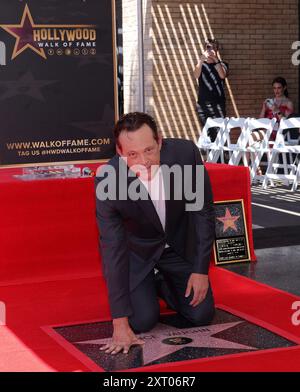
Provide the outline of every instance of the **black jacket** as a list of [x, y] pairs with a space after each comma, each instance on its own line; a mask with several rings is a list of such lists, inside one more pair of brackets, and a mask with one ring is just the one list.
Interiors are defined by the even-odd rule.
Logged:
[[[154, 267], [161, 255], [167, 243], [192, 266], [192, 272], [207, 274], [214, 235], [215, 225], [212, 192], [209, 178], [206, 169], [204, 169], [204, 190], [201, 184], [201, 191], [204, 191], [204, 205], [200, 211], [186, 211], [187, 200], [175, 200], [174, 192], [189, 186], [183, 179], [182, 186], [171, 177], [170, 200], [166, 200], [166, 230], [163, 230], [161, 223], [151, 199], [145, 200], [121, 200], [118, 196], [119, 187], [117, 182], [116, 191], [117, 199], [102, 201], [96, 198], [97, 221], [100, 233], [100, 245], [105, 278], [107, 282], [111, 312], [113, 318], [130, 316], [132, 312], [129, 293], [137, 286]], [[203, 164], [197, 147], [193, 142], [181, 139], [163, 139], [160, 160], [165, 184], [165, 173], [162, 167], [170, 167], [177, 164], [181, 169], [185, 165], [190, 165], [192, 169], [192, 187], [195, 192], [196, 167]], [[115, 155], [108, 163], [109, 168], [114, 168], [116, 172], [117, 181], [121, 175], [128, 172], [128, 168], [119, 155]], [[100, 191], [99, 182], [103, 188], [106, 165], [101, 167], [95, 181], [96, 193]], [[135, 180], [145, 189], [136, 177], [131, 177], [128, 182], [128, 186]]]

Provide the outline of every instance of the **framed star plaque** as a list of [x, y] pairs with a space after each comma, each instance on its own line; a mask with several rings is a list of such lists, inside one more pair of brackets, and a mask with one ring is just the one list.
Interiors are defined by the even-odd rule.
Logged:
[[215, 233], [214, 252], [215, 264], [221, 264], [250, 261], [250, 251], [247, 228], [244, 206], [243, 199], [238, 200], [220, 201], [214, 203], [215, 207]]

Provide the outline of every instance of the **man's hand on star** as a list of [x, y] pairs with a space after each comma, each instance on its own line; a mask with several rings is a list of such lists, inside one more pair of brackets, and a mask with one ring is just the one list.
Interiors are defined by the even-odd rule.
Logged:
[[136, 345], [143, 345], [144, 341], [136, 336], [130, 327], [128, 323], [127, 316], [122, 318], [114, 319], [113, 322], [114, 329], [112, 339], [111, 341], [100, 348], [101, 351], [105, 351], [105, 353], [112, 354], [114, 355], [123, 351], [125, 355], [128, 353], [131, 346]]

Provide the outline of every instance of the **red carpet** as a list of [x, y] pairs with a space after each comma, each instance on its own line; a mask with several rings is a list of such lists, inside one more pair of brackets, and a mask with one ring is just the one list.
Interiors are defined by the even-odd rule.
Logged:
[[[294, 311], [291, 308], [292, 303], [300, 298], [295, 296], [230, 272], [217, 267], [213, 267], [210, 275], [215, 296], [217, 306], [232, 313], [282, 336], [296, 343], [300, 344], [300, 326], [294, 326], [291, 321], [291, 316]], [[264, 350], [255, 352], [238, 354], [184, 362], [150, 367], [142, 370], [149, 371], [170, 371], [174, 372], [183, 371], [222, 371], [226, 371], [287, 372], [291, 371], [300, 372], [300, 346], [293, 346], [295, 347], [278, 349]]]
[[[101, 263], [97, 247], [97, 231], [95, 217], [93, 182], [91, 178], [75, 180], [55, 180], [24, 182], [14, 180], [5, 172], [1, 173], [0, 212], [1, 220], [0, 233], [1, 249], [0, 266], [1, 270], [0, 283], [0, 300], [6, 304], [7, 312], [7, 326], [0, 326], [1, 351], [0, 356], [0, 371], [89, 371], [90, 369], [51, 338], [41, 327], [48, 325], [61, 325], [109, 318], [109, 312], [106, 291], [101, 272]], [[292, 312], [291, 303], [298, 298], [293, 296], [235, 275], [214, 266], [211, 271], [211, 277], [217, 304], [225, 309], [230, 308], [233, 312], [270, 329], [295, 342], [299, 342], [300, 327], [294, 327], [290, 320]], [[297, 347], [292, 349], [270, 350], [263, 352], [191, 361], [151, 367], [156, 371], [161, 370], [183, 371], [236, 370], [300, 370], [300, 353]], [[226, 186], [229, 177], [223, 175], [223, 186], [218, 188], [216, 178], [212, 176], [212, 183], [215, 193], [216, 200], [245, 197], [249, 200], [249, 185], [244, 168], [238, 168], [239, 184], [236, 188]], [[213, 171], [224, 170], [214, 166]], [[256, 258], [252, 250], [252, 259]], [[246, 212], [250, 217], [249, 207]], [[251, 217], [247, 223], [251, 225]]]
[[[100, 258], [98, 252], [98, 238], [95, 215], [95, 199], [93, 178], [67, 179], [54, 179], [30, 181], [23, 181], [15, 179], [12, 174], [20, 173], [20, 169], [1, 169], [0, 174], [0, 214], [1, 218], [0, 233], [1, 248], [0, 259], [0, 284], [32, 282], [64, 278], [87, 277], [100, 272]], [[256, 260], [253, 247], [249, 171], [246, 167], [227, 167], [229, 165], [207, 164], [213, 189], [215, 201], [238, 199], [244, 198], [245, 209], [248, 225], [251, 260]], [[95, 168], [96, 164], [88, 166]]]
[[[0, 328], [1, 343], [0, 366], [0, 371], [90, 371], [92, 366], [86, 366], [78, 359], [67, 351], [41, 329], [41, 326], [73, 324], [110, 318], [105, 288], [102, 278], [98, 277], [19, 285], [4, 286], [0, 287], [0, 297], [7, 305], [7, 326]], [[291, 304], [298, 298], [291, 295], [236, 275], [220, 268], [213, 267], [211, 271], [211, 278], [218, 306], [283, 336], [295, 342], [300, 344], [300, 327], [293, 326], [291, 322]], [[158, 365], [139, 369], [151, 371], [300, 371], [300, 346], [291, 348], [277, 349], [190, 361], [171, 364]]]

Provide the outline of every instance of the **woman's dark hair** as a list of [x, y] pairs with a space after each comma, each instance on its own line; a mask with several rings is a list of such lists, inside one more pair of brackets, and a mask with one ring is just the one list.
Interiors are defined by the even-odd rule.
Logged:
[[272, 81], [272, 85], [273, 87], [274, 83], [278, 83], [282, 85], [284, 89], [284, 94], [287, 98], [288, 96], [287, 83], [285, 79], [282, 77], [277, 77]]
[[214, 38], [210, 38], [206, 39], [204, 43], [205, 43], [205, 46], [215, 46], [218, 51], [219, 47], [219, 42]]
[[158, 141], [159, 137], [156, 123], [154, 119], [149, 115], [145, 113], [141, 112], [131, 112], [133, 113], [128, 113], [122, 116], [115, 125], [113, 132], [116, 144], [120, 147], [118, 140], [119, 136], [122, 131], [133, 132], [141, 128], [144, 124], [148, 125], [151, 129], [155, 140]]

